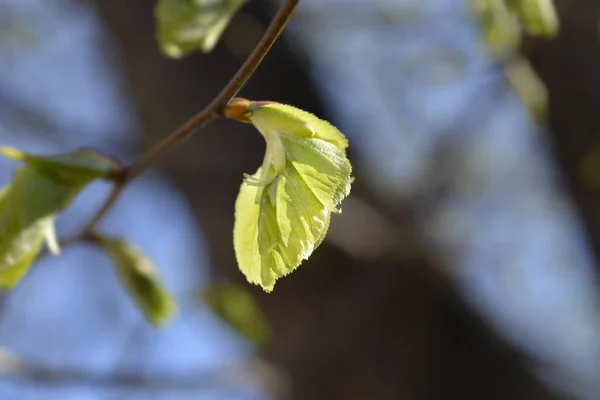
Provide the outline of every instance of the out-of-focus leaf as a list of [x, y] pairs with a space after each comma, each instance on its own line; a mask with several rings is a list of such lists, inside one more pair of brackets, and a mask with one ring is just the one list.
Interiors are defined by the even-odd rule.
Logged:
[[93, 179], [108, 179], [121, 171], [121, 168], [115, 160], [92, 150], [80, 149], [73, 152], [51, 156], [41, 156], [29, 154], [13, 148], [3, 147], [0, 151], [5, 157], [15, 160], [23, 161], [28, 164], [42, 170], [46, 173], [56, 175], [58, 179], [74, 183], [86, 183]]
[[483, 38], [495, 57], [504, 57], [513, 53], [521, 41], [523, 27], [530, 34], [535, 36], [554, 37], [558, 33], [559, 27], [558, 18], [552, 0], [469, 0], [473, 11], [481, 29]]
[[235, 207], [234, 245], [239, 268], [250, 282], [259, 285], [267, 292], [272, 291], [276, 280], [292, 272], [320, 245], [328, 230], [331, 213], [340, 212], [337, 208], [350, 191], [352, 169], [346, 154], [347, 140], [335, 127], [311, 114], [292, 107], [270, 102], [249, 102], [244, 99], [235, 99], [225, 114], [243, 122], [250, 121], [266, 139], [267, 148], [262, 167], [252, 176], [247, 175], [241, 186]]
[[0, 288], [5, 289], [9, 288], [17, 283], [37, 256], [45, 240], [50, 235], [54, 235], [48, 231], [53, 231], [54, 216], [43, 217], [29, 223], [19, 224], [19, 210], [14, 208], [11, 204], [19, 198], [19, 187], [15, 193], [11, 186], [5, 186], [0, 195]]
[[600, 146], [596, 145], [588, 149], [580, 161], [578, 168], [580, 182], [585, 185], [589, 189], [596, 189], [600, 188]]
[[210, 307], [212, 311], [228, 324], [236, 331], [252, 342], [259, 345], [264, 345], [268, 339], [270, 334], [270, 329], [267, 321], [251, 294], [243, 287], [239, 285], [214, 285], [205, 289], [201, 294], [202, 300]]
[[133, 300], [143, 312], [146, 318], [156, 326], [162, 326], [176, 315], [178, 311], [175, 301], [163, 285], [156, 269], [152, 262], [138, 249], [130, 243], [119, 239], [98, 236], [97, 241], [106, 252], [112, 261], [120, 281]]
[[533, 116], [539, 122], [546, 121], [548, 101], [548, 95], [546, 87], [527, 60], [520, 58], [515, 58], [509, 63], [506, 70], [507, 78]]
[[214, 47], [233, 16], [247, 0], [158, 0], [155, 9], [156, 28], [159, 45], [165, 55], [172, 58], [180, 58], [196, 50], [200, 50], [205, 53], [210, 52]]
[[10, 184], [4, 187], [0, 195], [0, 288], [5, 289], [10, 288], [18, 282], [38, 255], [45, 241], [50, 251], [56, 255], [59, 251], [54, 230], [55, 214], [67, 207], [76, 195], [93, 179], [109, 176], [114, 166], [103, 165], [99, 155], [97, 162], [89, 162], [83, 167], [76, 162], [88, 157], [80, 153], [50, 157], [41, 157], [33, 156], [11, 148], [1, 148], [0, 152], [9, 158], [23, 161], [25, 165], [17, 169]]
[[556, 36], [559, 30], [559, 24], [557, 14], [552, 0], [505, 0], [508, 6], [520, 19], [527, 32], [532, 35], [552, 38]]
[[473, 11], [481, 29], [483, 39], [491, 53], [495, 57], [505, 57], [513, 53], [521, 41], [522, 31], [517, 19], [510, 11], [503, 0], [469, 0]]

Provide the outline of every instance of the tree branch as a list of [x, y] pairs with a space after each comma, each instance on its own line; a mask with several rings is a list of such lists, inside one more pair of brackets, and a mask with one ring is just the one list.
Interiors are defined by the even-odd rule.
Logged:
[[228, 102], [237, 94], [253, 74], [273, 45], [289, 21], [297, 5], [300, 0], [286, 0], [280, 7], [269, 26], [258, 43], [234, 76], [213, 100], [208, 105], [189, 120], [170, 134], [162, 141], [156, 145], [147, 153], [125, 169], [124, 175], [115, 180], [114, 187], [104, 203], [79, 233], [63, 242], [63, 244], [71, 244], [85, 238], [108, 212], [121, 194], [126, 184], [135, 178], [152, 164], [160, 157], [164, 155], [176, 145], [193, 135], [196, 130], [203, 127], [217, 117], [223, 115], [223, 111]]
[[126, 180], [132, 179], [156, 160], [159, 156], [163, 155], [175, 145], [189, 137], [199, 128], [211, 121], [218, 115], [222, 116], [223, 109], [227, 104], [241, 89], [252, 75], [277, 39], [291, 17], [299, 0], [286, 0], [277, 13], [261, 39], [257, 44], [246, 60], [234, 76], [208, 106], [166, 138], [138, 160], [130, 168], [126, 176]]
[[225, 390], [235, 392], [248, 389], [245, 385], [253, 383], [243, 378], [249, 375], [258, 382], [269, 385], [269, 380], [279, 378], [270, 366], [257, 360], [252, 360], [246, 363], [235, 364], [219, 370], [199, 370], [177, 375], [162, 373], [155, 375], [144, 374], [131, 370], [122, 370], [106, 373], [78, 368], [61, 368], [46, 366], [22, 359], [4, 349], [0, 349], [0, 382], [22, 382], [50, 386], [83, 385], [93, 388], [112, 388], [154, 391], [185, 392], [203, 390]]

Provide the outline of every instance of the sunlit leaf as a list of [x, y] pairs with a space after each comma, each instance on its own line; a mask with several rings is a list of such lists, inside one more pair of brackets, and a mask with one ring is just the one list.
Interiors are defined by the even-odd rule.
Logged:
[[194, 51], [199, 50], [206, 53], [212, 50], [233, 16], [247, 0], [158, 0], [155, 9], [156, 28], [158, 40], [161, 50], [167, 57], [180, 58]]
[[[328, 230], [331, 213], [339, 213], [338, 207], [350, 190], [352, 169], [345, 153], [347, 142], [345, 138], [335, 127], [311, 114], [289, 106], [266, 102], [249, 102], [240, 98], [232, 102], [235, 112], [225, 112], [230, 116], [237, 115], [236, 119], [251, 122], [265, 137], [267, 148], [262, 167], [242, 183], [235, 207], [234, 246], [239, 267], [249, 282], [259, 285], [268, 293], [272, 290], [277, 279], [290, 273], [312, 254], [322, 241]], [[245, 105], [247, 111], [242, 114], [237, 111]]]
[[146, 318], [156, 326], [162, 326], [176, 315], [178, 310], [175, 301], [163, 285], [156, 269], [152, 262], [140, 250], [130, 243], [119, 239], [98, 236], [97, 241], [106, 252], [112, 261], [120, 281], [133, 300], [143, 312]]
[[275, 131], [285, 133], [288, 135], [309, 138], [317, 138], [325, 140], [332, 143], [340, 149], [345, 150], [348, 146], [348, 142], [344, 135], [336, 128], [328, 122], [317, 117], [310, 113], [292, 106], [273, 102], [250, 102], [249, 108], [251, 112], [251, 116], [249, 117], [254, 125], [271, 126]]
[[259, 345], [264, 345], [268, 339], [270, 334], [270, 328], [258, 305], [250, 293], [244, 287], [237, 285], [212, 285], [204, 290], [201, 294], [203, 300], [211, 309], [211, 310], [236, 331], [252, 342]]
[[4, 187], [0, 195], [0, 288], [10, 288], [18, 282], [46, 243], [50, 251], [55, 254], [59, 252], [54, 230], [55, 214], [66, 208], [76, 195], [93, 179], [110, 176], [115, 165], [104, 163], [105, 159], [98, 155], [93, 156], [96, 161], [82, 162], [89, 157], [83, 153], [75, 153], [53, 157], [38, 157], [10, 148], [1, 148], [0, 152], [9, 158], [22, 161], [24, 165], [17, 169], [10, 184]]

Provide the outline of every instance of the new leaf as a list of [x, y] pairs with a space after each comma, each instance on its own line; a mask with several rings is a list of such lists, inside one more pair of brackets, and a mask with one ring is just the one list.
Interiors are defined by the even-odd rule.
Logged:
[[335, 127], [311, 114], [293, 107], [275, 103], [257, 102], [237, 99], [231, 102], [227, 114], [241, 121], [250, 121], [263, 135], [267, 143], [267, 149], [262, 167], [242, 183], [235, 207], [234, 246], [239, 267], [249, 281], [259, 285], [267, 292], [272, 291], [276, 280], [294, 270], [313, 253], [323, 240], [328, 230], [331, 213], [338, 213], [339, 204], [350, 192], [352, 168], [345, 152], [347, 140]]

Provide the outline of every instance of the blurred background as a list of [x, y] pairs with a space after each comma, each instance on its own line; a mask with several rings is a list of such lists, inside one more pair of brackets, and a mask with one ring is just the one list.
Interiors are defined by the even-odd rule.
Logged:
[[[294, 273], [278, 282], [272, 295], [246, 283], [235, 262], [232, 241], [233, 207], [243, 173], [253, 171], [263, 158], [264, 142], [252, 127], [223, 119], [211, 124], [131, 184], [101, 226], [102, 231], [129, 239], [153, 259], [180, 305], [180, 316], [159, 331], [148, 324], [120, 287], [108, 260], [95, 248], [78, 244], [59, 257], [39, 260], [16, 289], [0, 295], [0, 399], [400, 399], [405, 400], [600, 399], [600, 302], [597, 277], [600, 234], [600, 5], [597, 0], [556, 0], [562, 28], [555, 40], [525, 38], [518, 49], [546, 85], [549, 102], [544, 119], [527, 107], [506, 70], [512, 59], [493, 56], [482, 39], [482, 31], [468, 0], [302, 0], [291, 24], [240, 95], [247, 98], [292, 104], [332, 121], [348, 136], [356, 180], [340, 216], [333, 216], [330, 233], [317, 252]], [[155, 42], [152, 1], [81, 0], [0, 0], [0, 143], [47, 155], [90, 146], [129, 163], [208, 103], [234, 73], [266, 28], [278, 2], [251, 0], [234, 19], [213, 53], [174, 61], [162, 57]], [[110, 185], [99, 183], [89, 186], [57, 221], [60, 237], [76, 231], [107, 195]], [[237, 306], [245, 316], [240, 334], [222, 319], [203, 293], [212, 288], [237, 284]], [[2, 182], [8, 182], [15, 163], [0, 162]]]

